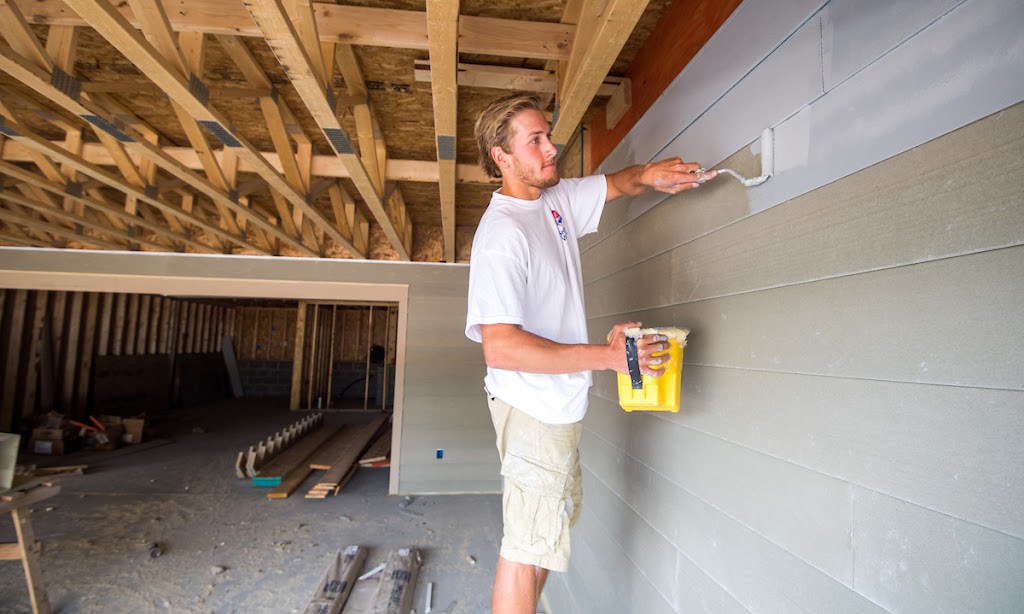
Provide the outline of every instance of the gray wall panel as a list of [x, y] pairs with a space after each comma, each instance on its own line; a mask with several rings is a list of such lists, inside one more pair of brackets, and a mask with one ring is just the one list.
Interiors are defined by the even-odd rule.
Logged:
[[[683, 370], [682, 412], [658, 416], [689, 428], [843, 480], [1024, 539], [1024, 446], [1024, 394], [1012, 391], [885, 382], [687, 365]], [[593, 397], [591, 406], [604, 411], [589, 411], [586, 424], [622, 450], [632, 415], [614, 411], [617, 401]], [[600, 391], [615, 399], [615, 390]]]
[[1024, 291], [1024, 246], [763, 291], [593, 319], [589, 322], [591, 339], [602, 338], [615, 322], [635, 318], [651, 325], [680, 325], [692, 330], [684, 356], [689, 363], [751, 369], [910, 382], [1024, 390], [1024, 348], [1010, 332], [1024, 328], [1024, 313], [1018, 308]]
[[1021, 612], [1024, 602], [1024, 541], [883, 495], [857, 488], [854, 497], [857, 516], [854, 540], [856, 575], [855, 581], [858, 590], [893, 612], [914, 611], [937, 613], [977, 612], [1006, 613]]
[[[846, 585], [852, 585], [852, 557], [849, 538], [852, 526], [848, 484], [843, 482], [718, 439], [675, 426], [650, 415], [629, 416], [627, 429], [631, 435], [625, 449], [615, 450], [589, 429], [583, 447], [588, 468], [600, 475], [607, 486], [634, 506], [643, 518], [653, 519], [665, 510], [662, 489], [684, 491], [807, 562]], [[657, 523], [671, 539], [679, 537], [669, 515]], [[658, 492], [650, 492], [651, 473], [661, 476]], [[616, 412], [615, 407], [593, 408], [599, 412]]]
[[[1024, 472], [1024, 311], [1024, 109], [1013, 78], [1024, 70], [1017, 4], [1003, 0], [939, 0], [895, 5], [833, 0], [807, 22], [790, 17], [794, 30], [747, 78], [794, 69], [793, 79], [814, 70], [809, 59], [821, 61], [824, 95], [791, 87], [810, 104], [776, 125], [776, 176], [761, 188], [744, 190], [730, 180], [716, 181], [650, 208], [656, 197], [609, 204], [599, 233], [583, 241], [589, 337], [599, 343], [614, 323], [627, 320], [689, 327], [680, 414], [627, 414], [618, 407], [615, 375], [596, 373], [581, 449], [586, 485], [583, 519], [575, 534], [587, 555], [551, 590], [556, 613], [600, 611], [607, 601], [622, 611], [639, 612], [605, 586], [613, 577], [640, 574], [679, 612], [1017, 612], [1024, 604]], [[705, 152], [737, 138], [741, 127], [772, 114], [737, 85], [690, 124], [656, 126]], [[643, 129], [627, 138], [617, 155], [625, 161], [650, 123], [676, 116], [661, 100]], [[757, 141], [725, 161], [747, 175], [758, 174]], [[755, 3], [744, 3], [719, 35], [758, 30], [742, 19]], [[727, 52], [710, 43], [694, 66], [724, 63]], [[662, 572], [668, 546], [677, 550], [674, 581]], [[617, 551], [616, 563], [591, 561]], [[819, 49], [808, 43], [817, 25]], [[769, 106], [786, 97], [775, 91]], [[715, 113], [726, 102], [734, 112]]]
[[[720, 223], [728, 220], [730, 209], [742, 217], [746, 200], [736, 195], [738, 182], [705, 184], [699, 194], [683, 193], [638, 219], [628, 232], [618, 233], [588, 251], [588, 271], [595, 273], [589, 262], [596, 259], [599, 271], [587, 287], [587, 304], [590, 316], [627, 312], [640, 308], [692, 301], [982, 251], [1024, 243], [1024, 181], [1024, 103], [926, 144], [906, 155], [876, 165], [754, 217], [747, 217], [709, 234], [707, 211], [718, 211]], [[959, 153], [955, 169], [947, 165], [950, 150]], [[671, 283], [649, 288], [651, 279], [671, 279]], [[617, 258], [624, 269], [617, 273], [610, 264]], [[650, 257], [642, 262], [627, 257], [633, 255]]]
[[[583, 610], [597, 614], [628, 612], [640, 612], [655, 614], [668, 614], [674, 611], [673, 607], [630, 556], [631, 552], [615, 541], [616, 526], [603, 523], [598, 514], [585, 511], [580, 520], [577, 533], [582, 533], [585, 537], [573, 541], [573, 560], [580, 563], [580, 569], [586, 580], [586, 589], [593, 603], [592, 609]], [[603, 486], [585, 471], [584, 476], [584, 492], [590, 492], [595, 499], [601, 499]], [[675, 558], [662, 558], [672, 550], [670, 546], [649, 563], [667, 565], [674, 569]]]
[[883, 55], [894, 49], [965, 0], [833, 0], [822, 11], [822, 37], [823, 75], [825, 90], [830, 90]]
[[[591, 455], [591, 462], [587, 463], [589, 478], [586, 482], [584, 508], [588, 517], [594, 517], [605, 529], [609, 538], [621, 549], [623, 554], [652, 585], [668, 604], [677, 602], [676, 566], [677, 549], [667, 536], [662, 534], [645, 520], [643, 516], [624, 502], [623, 498], [632, 502], [627, 493], [622, 492], [620, 483], [612, 483], [603, 476], [615, 475], [618, 468], [626, 469], [613, 454]], [[589, 441], [593, 436], [588, 433], [584, 436], [583, 448], [589, 452], [601, 449]], [[607, 464], [618, 465], [610, 469], [604, 465], [598, 472], [593, 456], [597, 456]], [[624, 479], [637, 477], [631, 474]], [[640, 474], [639, 479], [647, 477]]]

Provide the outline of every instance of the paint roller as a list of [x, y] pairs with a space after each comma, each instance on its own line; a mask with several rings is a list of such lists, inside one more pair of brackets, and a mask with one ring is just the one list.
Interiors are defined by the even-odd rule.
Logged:
[[[747, 178], [740, 174], [730, 169], [724, 168], [715, 170], [720, 175], [724, 173], [731, 175], [742, 182], [744, 186], [749, 187], [757, 186], [763, 183], [774, 174], [774, 143], [773, 130], [767, 127], [761, 134], [760, 138], [761, 148], [761, 159], [762, 171], [761, 176], [753, 178]], [[698, 173], [703, 174], [705, 172], [702, 168]]]

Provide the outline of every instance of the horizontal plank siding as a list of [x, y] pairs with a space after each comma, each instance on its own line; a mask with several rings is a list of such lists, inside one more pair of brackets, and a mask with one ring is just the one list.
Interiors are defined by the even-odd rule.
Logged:
[[[554, 613], [639, 611], [632, 601], [640, 591], [656, 595], [675, 612], [1007, 612], [1020, 610], [1024, 567], [1024, 349], [1019, 341], [1024, 332], [1024, 103], [1017, 76], [1024, 73], [1019, 54], [1024, 35], [1011, 26], [1022, 8], [1004, 0], [941, 0], [891, 3], [835, 0], [821, 3], [744, 3], [687, 68], [665, 94], [606, 163], [607, 169], [675, 154], [756, 176], [760, 171], [759, 131], [776, 126], [776, 175], [760, 188], [747, 189], [726, 178], [674, 197], [647, 195], [608, 205], [599, 232], [582, 241], [589, 338], [599, 343], [616, 322], [687, 326], [680, 413], [625, 413], [618, 407], [616, 375], [596, 372], [581, 447], [585, 486], [583, 517], [575, 531], [572, 569], [548, 583]], [[618, 593], [615, 578], [644, 578]], [[729, 86], [703, 90], [731, 73]]]
[[[682, 193], [637, 219], [626, 232], [615, 233], [588, 251], [585, 275], [590, 315], [622, 311], [622, 301], [632, 298], [630, 284], [671, 271], [672, 282], [664, 287], [666, 303], [696, 300], [940, 258], [1024, 243], [1024, 186], [1019, 179], [1024, 172], [1024, 105], [1018, 105], [788, 202], [785, 207], [764, 212], [751, 221], [747, 190], [734, 181], [707, 183], [696, 192]], [[740, 152], [725, 162], [732, 168], [753, 162], [748, 152]], [[957, 151], [957, 165], [947, 165], [950, 151]]]
[[650, 309], [641, 308], [590, 320], [591, 339], [602, 338], [615, 322], [635, 318], [650, 324], [687, 326], [692, 331], [684, 356], [687, 363], [786, 372], [1024, 391], [1024, 348], [1009, 331], [1022, 328], [1024, 316], [1017, 307], [1024, 292], [1024, 245], [875, 272], [708, 300]]

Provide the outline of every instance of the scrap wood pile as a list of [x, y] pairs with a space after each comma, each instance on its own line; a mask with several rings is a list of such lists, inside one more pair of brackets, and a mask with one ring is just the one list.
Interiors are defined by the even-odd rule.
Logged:
[[[324, 472], [305, 496], [309, 498], [323, 498], [337, 493], [349, 480], [359, 466], [381, 466], [382, 460], [387, 460], [390, 450], [390, 428], [387, 415], [381, 416], [366, 424], [353, 424], [337, 427], [324, 425], [322, 414], [315, 414], [306, 419], [256, 445], [251, 446], [248, 453], [240, 452], [237, 458], [235, 470], [238, 477], [251, 479], [254, 486], [272, 488], [267, 498], [286, 498], [302, 484], [314, 470]], [[365, 457], [379, 460], [364, 463], [360, 460]]]
[[[363, 546], [348, 546], [343, 551], [339, 551], [304, 612], [308, 614], [339, 614], [344, 607], [346, 612], [357, 612], [361, 614], [408, 614], [411, 610], [421, 562], [420, 554], [416, 549], [406, 548], [391, 551], [386, 562], [361, 575], [368, 550]], [[358, 595], [360, 588], [369, 588], [368, 598], [359, 599], [364, 595]]]

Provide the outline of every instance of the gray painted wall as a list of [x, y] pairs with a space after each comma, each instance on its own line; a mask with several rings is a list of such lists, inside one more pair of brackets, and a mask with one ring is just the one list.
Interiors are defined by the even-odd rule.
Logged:
[[[881, 31], [865, 27], [891, 13], [877, 1], [817, 3], [788, 27], [766, 20], [746, 38], [735, 30], [747, 17], [737, 14], [716, 37], [740, 42], [728, 48], [709, 44], [698, 60], [727, 66], [756, 43], [768, 50], [755, 71], [818, 67], [820, 91], [781, 116], [750, 124], [746, 144], [766, 125], [782, 126], [845, 104], [857, 129], [874, 135], [873, 114], [884, 125], [899, 125], [892, 116], [926, 114], [936, 135], [881, 134], [874, 143], [852, 143], [854, 163], [843, 156], [842, 141], [830, 143], [837, 161], [813, 157], [753, 190], [723, 178], [676, 197], [613, 204], [583, 256], [591, 339], [602, 338], [614, 323], [631, 319], [692, 329], [685, 355], [681, 413], [627, 413], [618, 408], [614, 376], [597, 373], [583, 437], [584, 510], [573, 537], [571, 570], [551, 577], [545, 595], [553, 614], [735, 612], [1020, 612], [1024, 610], [1024, 314], [1024, 108], [1020, 96], [979, 103], [1000, 87], [983, 80], [959, 93], [961, 105], [949, 113], [927, 114], [950, 99], [957, 82], [939, 81], [912, 96], [891, 100], [892, 56], [958, 56], [991, 26], [991, 38], [1001, 37], [999, 19], [1019, 23], [1020, 4], [972, 1], [915, 3]], [[793, 94], [793, 87], [731, 102], [728, 82], [718, 97], [687, 88], [676, 97], [677, 110], [699, 94], [708, 96], [707, 108], [678, 138], [699, 148], [705, 134], [738, 139], [716, 102], [757, 117], [761, 104]], [[756, 146], [700, 161], [758, 175]], [[808, 152], [849, 127], [833, 116], [830, 122], [809, 122]], [[1016, 26], [1015, 42], [1005, 48], [1015, 76], [1024, 72], [1024, 38]], [[613, 165], [647, 160], [634, 139], [617, 152]], [[783, 15], [801, 3], [745, 3], [742, 8]], [[930, 47], [934, 28], [977, 33]], [[852, 73], [862, 87], [844, 89], [833, 81]], [[774, 45], [757, 37], [774, 26], [782, 33]], [[828, 46], [853, 31], [863, 43]], [[782, 149], [793, 149], [793, 139], [777, 129]], [[807, 45], [810, 59], [787, 45]], [[981, 120], [971, 115], [994, 104]]]

